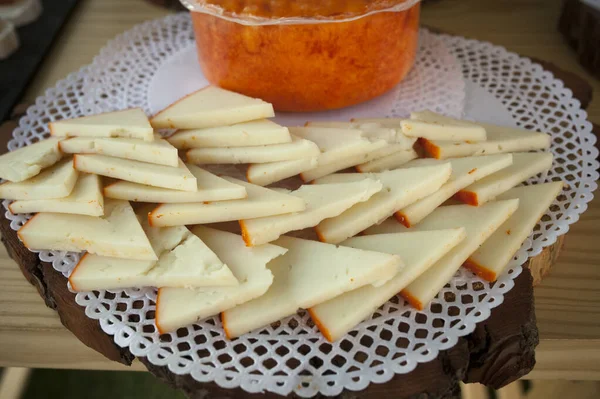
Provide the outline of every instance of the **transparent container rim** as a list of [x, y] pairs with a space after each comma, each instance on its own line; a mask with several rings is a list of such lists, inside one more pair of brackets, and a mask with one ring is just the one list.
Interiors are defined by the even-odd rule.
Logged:
[[189, 11], [202, 13], [215, 16], [229, 21], [244, 25], [254, 26], [275, 25], [315, 24], [332, 23], [348, 22], [360, 19], [374, 14], [386, 12], [398, 12], [405, 11], [421, 1], [422, 0], [407, 0], [401, 3], [391, 7], [374, 10], [364, 14], [354, 15], [345, 18], [319, 17], [285, 17], [279, 18], [257, 17], [249, 15], [242, 16], [233, 14], [229, 15], [219, 6], [207, 4], [200, 4], [194, 0], [179, 0]]

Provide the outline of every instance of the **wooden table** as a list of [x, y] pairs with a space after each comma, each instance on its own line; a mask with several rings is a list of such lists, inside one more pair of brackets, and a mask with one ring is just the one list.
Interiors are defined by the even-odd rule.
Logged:
[[[536, 306], [541, 342], [537, 350], [537, 365], [529, 378], [600, 379], [600, 245], [600, 196], [589, 205], [588, 210], [568, 234], [565, 249], [550, 275], [535, 291]], [[595, 99], [588, 109], [590, 120], [600, 125], [600, 81], [595, 80], [578, 65], [573, 54], [555, 29], [560, 9], [560, 0], [505, 0], [501, 2], [482, 2], [478, 0], [435, 0], [423, 8], [423, 23], [449, 32], [492, 42], [524, 55], [549, 61], [590, 81], [594, 88]], [[81, 343], [61, 325], [56, 313], [46, 307], [36, 291], [22, 276], [16, 264], [7, 256], [4, 247], [0, 246], [0, 366], [42, 367], [88, 369], [128, 369], [123, 366], [109, 361]], [[76, 10], [28, 91], [25, 100], [32, 101], [58, 80], [92, 60], [94, 56], [105, 43], [116, 35], [141, 22], [166, 15], [167, 11], [148, 5], [140, 0], [83, 0]], [[133, 369], [145, 370], [141, 364], [134, 362]]]

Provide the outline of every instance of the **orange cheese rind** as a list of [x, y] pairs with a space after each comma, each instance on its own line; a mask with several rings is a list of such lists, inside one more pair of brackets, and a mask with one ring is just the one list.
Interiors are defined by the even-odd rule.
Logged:
[[474, 273], [478, 276], [482, 278], [487, 281], [492, 282], [496, 281], [497, 277], [497, 273], [481, 265], [470, 258], [464, 262], [462, 266]]
[[409, 304], [415, 308], [420, 311], [424, 309], [424, 307], [421, 301], [410, 293], [410, 292], [405, 289], [400, 292], [400, 294]]
[[71, 288], [75, 291], [79, 291], [79, 289], [77, 289], [76, 285], [73, 280], [73, 278], [76, 274], [79, 267], [84, 261], [84, 260], [89, 254], [87, 251], [80, 259], [71, 273], [68, 279], [69, 283], [71, 284]]
[[160, 208], [162, 205], [163, 204], [159, 204], [158, 206], [149, 212], [148, 213], [148, 222], [150, 227], [155, 227], [153, 221], [154, 218], [158, 219], [159, 218], [163, 215], [156, 215], [156, 213]]
[[320, 242], [327, 243], [327, 241], [324, 235], [319, 231], [318, 226], [316, 226], [315, 225], [314, 230]]
[[162, 328], [160, 324], [159, 309], [159, 303], [160, 301], [162, 288], [159, 288], [157, 294], [156, 304], [155, 309], [155, 323], [157, 330], [159, 334], [163, 334], [167, 333], [166, 329]]
[[408, 228], [410, 228], [413, 226], [412, 225], [408, 218], [405, 214], [400, 211], [398, 211], [394, 213], [394, 216], [398, 222]]
[[253, 245], [251, 236], [248, 231], [244, 220], [239, 220], [238, 222], [240, 227], [241, 233], [241, 235], [247, 247], [252, 247]]
[[27, 249], [32, 249], [31, 247], [27, 245], [27, 243], [23, 237], [22, 238], [22, 233], [23, 229], [25, 229], [27, 225], [35, 219], [39, 214], [36, 214], [31, 218], [17, 231], [17, 235], [19, 239]]
[[431, 141], [424, 138], [419, 138], [418, 141], [427, 154], [436, 159], [440, 159], [441, 157], [441, 152], [440, 147], [436, 145]]
[[474, 206], [479, 206], [479, 203], [477, 193], [475, 192], [465, 190], [461, 190], [454, 195], [455, 199], [456, 199], [466, 204]]
[[310, 308], [306, 310], [309, 314], [311, 318], [321, 333], [328, 341], [333, 343], [334, 341], [329, 331], [322, 323], [315, 312]]
[[233, 339], [227, 327], [225, 312], [221, 312], [220, 314], [221, 324], [222, 322], [222, 327], [224, 331], [226, 338], [230, 340]]

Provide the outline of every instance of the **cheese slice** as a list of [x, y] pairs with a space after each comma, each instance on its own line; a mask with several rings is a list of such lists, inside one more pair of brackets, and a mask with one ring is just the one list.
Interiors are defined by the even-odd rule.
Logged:
[[41, 212], [58, 213], [75, 214], [93, 216], [100, 216], [104, 215], [104, 201], [102, 193], [100, 177], [96, 175], [81, 173], [77, 179], [73, 189], [69, 195], [63, 198], [19, 200], [11, 203], [9, 207], [12, 213], [36, 213]]
[[397, 294], [464, 239], [466, 235], [464, 228], [379, 235], [363, 237], [357, 237], [344, 241], [341, 245], [368, 250], [399, 255], [403, 261], [405, 267], [390, 280], [380, 287], [367, 285], [343, 294], [309, 309], [310, 316], [328, 341], [333, 342], [338, 340], [362, 321], [368, 318], [381, 306]]
[[266, 186], [275, 182], [291, 177], [308, 170], [316, 168], [318, 165], [318, 157], [313, 157], [294, 160], [255, 164], [249, 164], [246, 175], [246, 179], [251, 183], [262, 186]]
[[400, 124], [403, 119], [401, 118], [396, 118], [374, 117], [367, 118], [351, 118], [351, 122], [358, 125], [377, 125], [390, 128], [401, 128]]
[[197, 181], [197, 191], [193, 192], [186, 192], [151, 186], [124, 181], [118, 181], [105, 187], [104, 194], [107, 198], [122, 199], [137, 202], [160, 203], [181, 203], [211, 201], [220, 201], [236, 199], [242, 199], [247, 197], [246, 189], [242, 186], [228, 181], [194, 165], [188, 164], [187, 167]]
[[426, 166], [420, 168], [400, 169], [374, 174], [348, 174], [354, 179], [359, 179], [367, 177], [371, 177], [380, 181], [384, 187], [382, 191], [372, 196], [368, 201], [357, 204], [336, 217], [325, 220], [318, 225], [315, 229], [321, 241], [331, 243], [339, 243], [384, 220], [395, 212], [418, 200], [435, 192], [447, 181], [451, 173], [451, 168], [449, 164]]
[[285, 255], [271, 262], [268, 266], [274, 276], [273, 283], [265, 294], [253, 300], [223, 312], [221, 317], [226, 336], [230, 339], [264, 326], [296, 313], [299, 308], [309, 308], [352, 290], [394, 276], [403, 265], [399, 256], [377, 252], [338, 246], [284, 236], [274, 243], [289, 249]]
[[65, 159], [29, 179], [18, 183], [6, 182], [0, 184], [0, 198], [6, 199], [17, 200], [47, 199], [67, 197], [73, 189], [77, 180], [78, 173], [73, 167], [72, 159]]
[[36, 250], [87, 251], [94, 254], [112, 257], [143, 260], [157, 260], [157, 257], [130, 204], [126, 201], [107, 199], [104, 204], [105, 216], [99, 217], [52, 213], [38, 213], [27, 222], [18, 232], [19, 238], [28, 249]]
[[159, 187], [192, 192], [196, 192], [198, 188], [196, 177], [192, 174], [180, 159], [178, 168], [118, 158], [110, 157], [102, 155], [74, 155], [74, 167], [79, 171], [96, 174], [141, 184]]
[[[448, 182], [441, 187], [438, 191], [398, 211], [395, 215], [398, 220], [408, 228], [417, 224], [460, 190], [485, 177], [505, 168], [509, 167], [512, 163], [512, 154], [499, 154], [495, 155], [454, 159], [449, 161], [452, 168], [452, 174]], [[436, 163], [440, 162], [435, 160], [424, 159], [422, 160], [416, 160], [403, 166], [406, 167], [419, 167], [426, 164]]]
[[245, 187], [248, 197], [244, 199], [203, 203], [163, 204], [154, 209], [148, 216], [150, 221], [154, 227], [213, 223], [263, 217], [303, 211], [306, 206], [304, 200], [295, 196], [278, 192], [248, 183], [229, 177], [224, 178], [235, 184]]
[[424, 138], [429, 140], [452, 141], [468, 140], [473, 142], [486, 141], [486, 132], [484, 128], [480, 126], [454, 123], [450, 124], [437, 121], [428, 121], [407, 119], [401, 122], [402, 131], [406, 136], [420, 138]]
[[239, 221], [244, 240], [248, 246], [260, 245], [275, 240], [288, 231], [300, 230], [315, 226], [325, 219], [337, 216], [355, 204], [367, 200], [382, 189], [382, 183], [372, 179], [365, 179], [355, 182], [333, 184], [311, 185], [305, 185], [290, 194], [303, 199], [307, 205], [305, 211], [275, 216], [244, 220]]
[[398, 222], [398, 221], [394, 216], [385, 220], [379, 224], [374, 225], [362, 232], [363, 235], [378, 235], [398, 233], [410, 231], [414, 231], [414, 229], [409, 230], [404, 226]]
[[355, 166], [356, 171], [361, 173], [378, 172], [395, 169], [418, 157], [418, 155], [414, 149], [408, 150], [398, 150], [387, 155], [379, 157]]
[[59, 146], [59, 139], [53, 138], [49, 138], [4, 154], [0, 156], [0, 178], [13, 182], [21, 182], [37, 175], [45, 168], [51, 166], [60, 160], [62, 156]]
[[134, 108], [124, 110], [91, 115], [78, 118], [55, 121], [48, 123], [51, 136], [61, 136], [71, 137], [75, 136], [94, 137], [114, 137], [135, 138], [150, 141], [154, 140], [154, 134], [153, 129], [149, 122], [147, 117], [141, 108]]
[[183, 130], [178, 131], [167, 139], [174, 146], [182, 150], [194, 148], [221, 147], [245, 147], [290, 143], [292, 139], [288, 129], [273, 122], [266, 119], [253, 121], [235, 124], [230, 126], [222, 126], [210, 128]]
[[456, 194], [456, 198], [465, 203], [476, 206], [480, 205], [489, 201], [508, 190], [528, 179], [551, 168], [553, 157], [551, 153], [515, 153], [513, 156], [513, 161], [512, 165], [478, 181], [461, 190]]
[[530, 131], [523, 129], [498, 126], [482, 123], [477, 123], [486, 130], [487, 136], [487, 141], [476, 142], [456, 141], [445, 141], [420, 139], [420, 143], [428, 154], [432, 157], [438, 159], [472, 156], [486, 155], [515, 152], [524, 152], [549, 148], [551, 140], [549, 135], [538, 132]]
[[178, 167], [179, 161], [178, 150], [165, 140], [157, 136], [154, 141], [148, 142], [135, 139], [121, 138], [105, 138], [95, 139], [94, 143], [96, 152], [98, 154], [161, 165]]
[[246, 96], [214, 86], [208, 86], [180, 99], [152, 117], [150, 122], [154, 128], [195, 129], [227, 125], [273, 117], [274, 113], [272, 105], [262, 100]]
[[69, 278], [72, 288], [77, 291], [86, 291], [135, 287], [192, 287], [237, 286], [238, 282], [229, 269], [206, 245], [201, 239], [182, 226], [162, 228], [152, 228], [146, 224], [143, 230], [154, 229], [153, 233], [148, 234], [151, 244], [159, 257], [158, 261], [149, 261], [112, 258], [87, 254], [81, 258]]
[[67, 138], [60, 141], [59, 147], [62, 152], [66, 154], [92, 154], [96, 153], [94, 142], [95, 138], [91, 137], [70, 137], [72, 138]]
[[362, 131], [355, 129], [315, 128], [307, 127], [290, 127], [290, 133], [316, 143], [321, 151], [318, 161], [319, 165], [326, 165], [337, 161], [360, 153], [364, 153], [365, 147], [369, 148], [371, 141], [364, 136]]
[[161, 288], [158, 292], [156, 304], [156, 324], [158, 331], [162, 334], [193, 323], [263, 295], [273, 282], [273, 276], [271, 272], [266, 266], [269, 262], [287, 252], [285, 248], [269, 244], [248, 248], [239, 235], [221, 231], [202, 226], [195, 226], [191, 231], [196, 235], [210, 248], [214, 251], [219, 258], [228, 265], [233, 274], [239, 282], [239, 286], [189, 289], [179, 288]]
[[401, 295], [412, 305], [421, 311], [452, 278], [455, 273], [471, 254], [477, 250], [517, 209], [519, 205], [518, 199], [503, 201], [491, 202], [479, 207], [474, 207], [467, 205], [444, 206], [437, 209], [415, 228], [420, 231], [434, 230], [464, 227], [467, 235], [465, 239], [420, 276], [401, 291]]
[[416, 141], [416, 138], [407, 136], [402, 132], [399, 122], [393, 126], [385, 126], [380, 123], [369, 123], [347, 122], [323, 121], [318, 121], [316, 122], [308, 122], [304, 125], [307, 127], [320, 127], [346, 129], [358, 129], [362, 131], [364, 136], [373, 140], [382, 139], [391, 144], [397, 144], [399, 149], [400, 148], [407, 150], [411, 149]]
[[364, 146], [362, 151], [360, 151], [355, 154], [332, 162], [324, 163], [319, 160], [319, 165], [315, 168], [301, 173], [300, 178], [305, 182], [309, 182], [316, 179], [356, 165], [363, 162], [367, 162], [374, 159], [380, 155], [378, 154], [386, 153], [390, 145], [384, 140], [379, 140]]
[[187, 161], [198, 164], [231, 164], [254, 163], [262, 163], [292, 160], [318, 156], [320, 153], [319, 147], [313, 142], [293, 136], [290, 143], [277, 144], [264, 146], [240, 147], [214, 148], [195, 148], [187, 151]]
[[563, 186], [562, 181], [542, 184], [516, 187], [498, 196], [498, 200], [519, 199], [519, 209], [480, 247], [475, 251], [463, 265], [483, 278], [488, 281], [495, 281], [505, 268], [547, 210], [561, 191]]

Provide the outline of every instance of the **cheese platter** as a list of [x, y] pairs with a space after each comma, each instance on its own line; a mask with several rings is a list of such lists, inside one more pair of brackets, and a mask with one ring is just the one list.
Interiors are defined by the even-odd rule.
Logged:
[[[268, 101], [210, 87], [184, 97], [147, 120], [152, 126], [152, 136], [114, 137], [115, 132], [127, 131], [127, 127], [111, 126], [109, 134], [94, 129], [93, 151], [87, 141], [66, 151], [56, 142], [59, 155], [74, 154], [73, 169], [81, 175], [103, 180], [104, 212], [92, 221], [42, 209], [19, 233], [24, 243], [47, 259], [51, 251], [87, 249], [90, 254], [63, 268], [81, 305], [91, 306], [89, 289], [107, 297], [130, 295], [151, 313], [133, 329], [158, 348], [161, 334], [173, 337], [183, 330], [204, 335], [209, 331], [228, 348], [241, 340], [284, 340], [284, 336], [307, 330], [314, 343], [329, 339], [337, 352], [358, 334], [368, 334], [367, 327], [383, 328], [382, 320], [368, 318], [383, 304], [387, 320], [399, 323], [403, 311], [412, 317], [431, 317], [433, 309], [451, 293], [461, 295], [460, 281], [468, 281], [467, 291], [487, 280], [482, 270], [490, 270], [510, 287], [522, 271], [523, 252], [521, 245], [557, 196], [563, 202], [566, 194], [554, 185], [537, 204], [526, 204], [529, 220], [514, 227], [515, 235], [502, 258], [488, 250], [477, 253], [477, 248], [503, 229], [519, 211], [522, 194], [501, 195], [532, 175], [535, 183], [542, 183], [547, 176], [559, 183], [560, 177], [550, 171], [539, 180], [537, 175], [548, 170], [548, 158], [521, 160], [518, 179], [500, 175], [523, 152], [546, 149], [551, 140], [547, 134], [522, 132], [510, 127], [453, 118], [451, 124], [430, 112], [417, 130], [430, 128], [426, 134], [416, 137], [415, 149], [406, 149], [396, 141], [401, 131], [419, 118], [351, 121], [337, 127], [268, 125], [278, 132], [265, 140], [231, 146], [232, 141], [213, 139], [220, 134], [239, 134], [232, 126], [262, 121], [274, 115]], [[182, 150], [237, 148], [260, 150], [287, 144], [296, 136], [311, 142], [320, 153], [304, 154], [302, 159], [254, 159], [246, 172], [247, 182], [228, 176], [229, 165], [240, 165], [234, 157], [220, 159], [216, 169], [183, 164], [169, 165], [125, 156], [121, 150], [97, 154], [96, 142], [121, 142], [142, 147], [163, 139], [154, 136], [161, 128], [180, 129], [164, 142]], [[351, 249], [378, 253], [381, 259], [399, 259], [393, 267], [382, 267], [367, 279], [347, 268], [337, 270], [329, 254]], [[332, 328], [325, 304], [362, 290], [378, 291], [377, 301], [343, 315], [347, 319]], [[177, 269], [177, 279], [168, 276], [180, 259], [211, 259], [208, 269], [231, 270], [227, 277], [221, 277], [219, 289], [188, 280], [207, 278], [203, 272], [193, 278], [191, 270]], [[392, 224], [397, 231], [385, 236], [406, 237], [409, 262], [384, 243], [360, 246], [360, 235]], [[406, 353], [404, 359], [419, 358], [384, 374], [406, 373], [448, 348], [462, 335], [446, 328], [441, 332], [453, 338], [439, 346], [425, 346], [432, 352]], [[469, 125], [468, 136], [480, 149], [460, 157], [440, 156], [431, 148], [440, 148], [457, 139], [465, 139], [454, 126]], [[164, 254], [154, 248], [148, 228], [188, 230], [189, 235]], [[68, 223], [72, 228], [76, 245], [64, 240], [52, 241], [47, 224]], [[121, 236], [104, 239], [104, 230], [137, 236], [141, 248], [118, 247], [118, 252], [109, 253]], [[406, 227], [393, 216], [431, 196], [435, 199], [421, 212], [416, 212]], [[481, 204], [447, 205], [443, 202], [470, 189], [481, 194]], [[314, 275], [311, 281], [293, 277], [295, 264], [302, 269], [332, 267], [333, 276]], [[439, 242], [429, 258], [418, 252], [410, 240]], [[265, 248], [265, 253], [256, 257], [256, 277], [237, 266]], [[509, 287], [482, 285], [489, 298], [509, 295]], [[317, 381], [295, 387], [284, 384], [278, 392], [302, 392], [307, 395]], [[313, 297], [291, 295], [298, 288], [318, 280]], [[189, 144], [198, 131], [217, 144], [195, 147]], [[238, 220], [242, 230], [226, 233], [221, 225], [201, 225]], [[508, 149], [498, 148], [510, 134], [536, 137], [534, 143], [508, 138]], [[70, 132], [47, 139], [67, 142], [81, 138]], [[480, 316], [467, 318], [470, 327], [489, 316], [485, 305]], [[128, 201], [153, 203], [150, 208], [120, 206]], [[259, 376], [251, 380], [268, 387], [273, 376]], [[391, 291], [377, 290], [383, 287], [400, 287], [406, 302]], [[343, 285], [338, 277], [344, 273], [360, 285]], [[53, 164], [41, 166], [32, 156], [39, 171], [28, 178], [34, 179]], [[117, 331], [113, 330], [117, 345], [128, 346]], [[213, 377], [219, 386], [228, 386], [224, 375]], [[265, 300], [279, 305], [261, 313]], [[342, 379], [324, 378], [339, 390]], [[486, 155], [485, 146], [496, 146], [498, 154]], [[192, 133], [179, 143], [171, 139], [183, 133]], [[316, 227], [318, 242], [310, 231], [289, 231]], [[145, 356], [147, 362], [158, 367], [159, 359]], [[120, 205], [119, 218], [113, 217], [115, 202]], [[391, 156], [398, 156], [389, 162], [371, 163]], [[30, 216], [13, 214], [8, 217], [24, 220]], [[343, 186], [357, 196], [353, 199], [343, 192]], [[237, 380], [231, 386], [250, 387]], [[360, 173], [347, 173], [347, 167], [353, 167]], [[355, 251], [349, 258], [363, 259]], [[339, 313], [339, 305], [333, 305], [332, 313]], [[151, 324], [154, 332], [141, 332]], [[62, 198], [39, 201], [68, 200], [69, 194]], [[476, 187], [490, 177], [497, 179]], [[122, 268], [129, 268], [127, 275], [120, 275]], [[204, 162], [191, 156], [190, 163]], [[136, 227], [135, 232], [119, 223]], [[194, 362], [185, 367], [202, 367]], [[97, 269], [109, 274], [98, 276]], [[128, 283], [113, 283], [124, 278]], [[306, 311], [296, 314], [298, 306]]]

